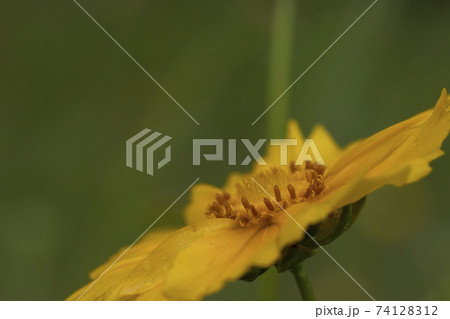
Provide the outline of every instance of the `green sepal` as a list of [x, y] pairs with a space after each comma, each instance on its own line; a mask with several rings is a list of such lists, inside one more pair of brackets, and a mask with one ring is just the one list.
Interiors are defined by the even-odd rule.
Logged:
[[291, 269], [295, 266], [303, 261], [308, 258], [315, 255], [316, 253], [314, 250], [307, 247], [296, 244], [285, 248], [282, 253], [282, 256], [275, 266], [276, 266], [278, 272], [283, 272]]
[[340, 215], [338, 219], [338, 221], [334, 231], [331, 235], [319, 241], [320, 244], [323, 245], [329, 244], [345, 232], [351, 226], [353, 218], [352, 217], [352, 204], [344, 206], [341, 210]]
[[307, 232], [310, 236], [306, 235], [300, 243], [300, 245], [313, 249], [318, 247], [317, 242], [321, 245], [326, 245], [332, 242], [349, 229], [356, 219], [365, 203], [366, 198], [365, 197], [356, 202], [345, 206], [333, 212], [331, 212], [326, 220], [320, 223], [308, 227]]
[[[308, 227], [307, 232], [310, 235], [305, 234], [303, 240], [296, 244], [287, 247], [283, 249], [281, 258], [275, 265], [278, 272], [282, 272], [293, 269], [300, 263], [316, 254], [315, 248], [318, 248], [317, 242], [322, 246], [332, 242], [350, 228], [356, 219], [365, 203], [365, 197], [358, 201], [331, 212], [326, 220], [320, 223], [315, 224]], [[253, 281], [265, 272], [269, 268], [262, 268], [252, 267], [239, 279], [248, 282]]]
[[264, 273], [268, 268], [262, 268], [252, 267], [238, 280], [241, 280], [249, 282], [253, 281], [258, 277]]

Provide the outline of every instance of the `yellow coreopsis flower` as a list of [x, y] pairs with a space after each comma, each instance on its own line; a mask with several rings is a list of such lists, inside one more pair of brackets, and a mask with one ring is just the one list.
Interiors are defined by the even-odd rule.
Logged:
[[[280, 262], [286, 247], [301, 242], [308, 227], [323, 223], [343, 207], [357, 202], [373, 191], [387, 184], [399, 186], [417, 181], [431, 172], [430, 162], [444, 153], [440, 148], [450, 129], [449, 99], [444, 89], [435, 107], [388, 128], [372, 136], [341, 149], [322, 126], [316, 126], [309, 137], [314, 140], [323, 157], [326, 167], [309, 162], [302, 166], [293, 165], [279, 166], [279, 147], [271, 147], [264, 159], [268, 166], [256, 166], [251, 174], [232, 174], [222, 189], [206, 184], [197, 185], [192, 189], [191, 200], [185, 211], [187, 226], [177, 230], [149, 233], [110, 268], [111, 264], [122, 252], [112, 256], [111, 260], [90, 274], [94, 282], [82, 288], [68, 298], [72, 300], [198, 300], [221, 289], [229, 281], [240, 279], [251, 269], [264, 269]], [[299, 140], [298, 146], [291, 146], [287, 156], [288, 163], [295, 162], [304, 138], [295, 121], [289, 121], [287, 138]]]

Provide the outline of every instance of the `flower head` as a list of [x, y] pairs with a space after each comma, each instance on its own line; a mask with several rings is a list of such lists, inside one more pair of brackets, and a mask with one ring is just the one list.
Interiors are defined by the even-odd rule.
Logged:
[[[449, 131], [450, 125], [449, 102], [445, 89], [435, 107], [388, 128], [366, 139], [355, 142], [343, 149], [338, 146], [328, 132], [321, 126], [315, 126], [310, 137], [320, 150], [326, 166], [310, 161], [300, 165], [294, 164], [304, 139], [296, 121], [289, 121], [287, 138], [298, 140], [297, 146], [292, 146], [287, 155], [288, 166], [279, 165], [280, 147], [270, 146], [265, 161], [269, 166], [255, 166], [250, 174], [232, 174], [222, 189], [202, 183], [192, 189], [190, 202], [185, 210], [185, 218], [188, 225], [178, 230], [149, 234], [133, 247], [94, 284], [86, 285], [68, 299], [86, 299], [139, 300], [198, 300], [221, 289], [226, 282], [242, 278], [252, 269], [262, 270], [275, 264], [283, 268], [282, 263], [287, 255], [286, 249], [301, 242], [300, 249], [315, 247], [307, 244], [304, 231], [318, 225], [319, 232], [315, 236], [322, 245], [330, 242], [353, 222], [362, 200], [370, 193], [387, 184], [399, 186], [417, 181], [431, 172], [430, 162], [443, 154], [440, 148]], [[113, 256], [110, 261], [93, 272], [90, 279], [95, 280], [114, 260]], [[351, 217], [343, 229], [340, 221], [345, 214]], [[344, 207], [353, 207], [353, 214], [348, 215]]]

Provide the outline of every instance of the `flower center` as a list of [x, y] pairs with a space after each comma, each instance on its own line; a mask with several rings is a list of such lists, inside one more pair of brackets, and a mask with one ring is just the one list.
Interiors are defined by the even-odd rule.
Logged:
[[236, 191], [232, 194], [225, 191], [220, 194], [216, 193], [216, 200], [208, 206], [206, 215], [217, 218], [227, 218], [237, 220], [242, 227], [246, 227], [263, 221], [267, 221], [284, 209], [292, 205], [305, 201], [312, 201], [326, 189], [323, 176], [326, 167], [316, 163], [306, 162], [301, 166], [297, 166], [292, 162], [288, 169], [278, 168], [270, 168], [264, 171], [256, 173], [252, 176], [244, 179], [236, 185]]

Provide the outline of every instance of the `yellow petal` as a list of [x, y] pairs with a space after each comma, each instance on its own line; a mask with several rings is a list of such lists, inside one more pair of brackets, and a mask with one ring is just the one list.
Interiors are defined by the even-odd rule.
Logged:
[[194, 224], [200, 221], [205, 220], [207, 216], [204, 214], [207, 210], [207, 206], [213, 202], [217, 193], [221, 194], [222, 190], [218, 188], [208, 184], [197, 184], [191, 188], [190, 193], [190, 199], [188, 204], [183, 212], [184, 218], [187, 224]]
[[322, 125], [319, 124], [314, 126], [312, 131], [309, 137], [314, 141], [324, 161], [327, 166], [332, 166], [341, 155], [343, 151], [338, 145], [335, 141], [331, 135]]
[[236, 185], [246, 178], [247, 178], [252, 174], [248, 173], [244, 173], [232, 172], [228, 177], [223, 188], [226, 191], [230, 193], [232, 193], [236, 191]]
[[278, 224], [260, 225], [247, 228], [237, 227], [221, 229], [206, 235], [182, 251], [174, 261], [173, 266], [168, 274], [164, 290], [165, 294], [173, 299], [182, 300], [200, 300], [206, 295], [219, 291], [228, 281], [239, 279], [252, 265], [256, 266], [265, 267], [272, 265], [279, 257], [279, 250], [275, 249], [275, 239], [279, 232]]
[[[175, 231], [171, 229], [161, 229], [147, 234], [142, 237], [137, 243], [124, 254], [128, 247], [124, 247], [118, 252], [110, 257], [107, 262], [97, 268], [90, 273], [90, 278], [93, 280], [102, 274], [111, 264], [117, 260], [114, 266], [107, 271], [111, 271], [119, 269], [122, 267], [126, 267], [128, 263], [132, 263], [137, 260], [140, 260], [157, 247], [161, 242], [172, 234]], [[120, 257], [119, 261], [117, 259]]]
[[[126, 248], [121, 249], [119, 252], [110, 257], [108, 261], [90, 273], [92, 281], [71, 295], [67, 300], [77, 300], [78, 296], [82, 296], [79, 300], [103, 300], [108, 299], [113, 300], [126, 299], [119, 295], [118, 290], [114, 288], [121, 283], [137, 265], [145, 259], [147, 255], [153, 251], [161, 242], [172, 234], [173, 230], [159, 230], [146, 235], [125, 253]], [[99, 279], [95, 281], [98, 277]]]
[[168, 299], [162, 292], [162, 289], [163, 283], [161, 283], [160, 286], [156, 286], [152, 289], [136, 296], [134, 300], [139, 301], [169, 301], [172, 299]]
[[[206, 219], [194, 225], [189, 225], [178, 230], [163, 242], [140, 263], [132, 271], [125, 280], [120, 291], [121, 296], [125, 296], [146, 294], [154, 296], [154, 300], [162, 300], [166, 299], [161, 290], [165, 283], [168, 271], [171, 269], [175, 259], [181, 253], [191, 245], [208, 234], [216, 232], [223, 229], [240, 227], [237, 222], [229, 219]], [[190, 265], [185, 269], [189, 269]]]
[[335, 190], [351, 181], [360, 171], [366, 171], [364, 178], [366, 183], [350, 197], [348, 201], [354, 201], [384, 185], [391, 184], [398, 186], [416, 181], [428, 174], [431, 170], [428, 163], [443, 154], [440, 148], [449, 131], [450, 125], [450, 114], [448, 108], [447, 94], [444, 88], [440, 98], [433, 110], [423, 112], [407, 120], [392, 126], [350, 147], [331, 168], [326, 177], [326, 183], [331, 190]]
[[[292, 119], [288, 121], [287, 128], [286, 139], [293, 139], [297, 140], [297, 145], [288, 146], [288, 163], [296, 160], [304, 142], [304, 138], [298, 123]], [[274, 145], [268, 145], [267, 150], [267, 155], [263, 157], [268, 166], [280, 166], [280, 146]], [[254, 168], [256, 170], [261, 169], [265, 169], [264, 166], [259, 166], [256, 164]]]
[[289, 216], [284, 223], [281, 229], [280, 235], [277, 240], [277, 245], [281, 248], [300, 241], [305, 237], [305, 232], [308, 228], [310, 226], [326, 220], [330, 213], [337, 209], [342, 207], [349, 203], [348, 199], [352, 197], [355, 192], [365, 183], [364, 177], [365, 171], [364, 171], [359, 174], [349, 183], [318, 200], [313, 202], [304, 202], [294, 206], [288, 207], [286, 210]]
[[123, 280], [128, 274], [138, 263], [133, 264], [129, 263], [130, 268], [123, 268], [119, 271], [115, 271], [110, 273], [106, 272], [99, 280], [94, 283], [94, 280], [88, 284], [84, 286], [67, 298], [67, 300], [71, 301], [80, 300], [84, 301], [87, 300], [95, 301], [104, 300], [109, 300], [104, 296], [109, 294], [111, 300], [125, 300], [121, 296], [114, 292], [114, 288], [123, 281]]

